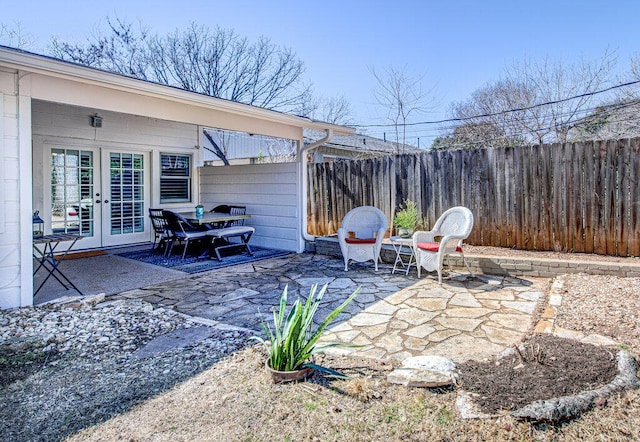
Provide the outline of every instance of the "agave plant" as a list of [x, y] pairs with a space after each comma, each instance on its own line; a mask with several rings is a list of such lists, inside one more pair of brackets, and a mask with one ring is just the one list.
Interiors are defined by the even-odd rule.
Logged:
[[283, 291], [280, 297], [278, 308], [273, 310], [273, 328], [261, 320], [266, 339], [259, 337], [253, 337], [264, 345], [268, 355], [268, 366], [274, 370], [283, 371], [296, 371], [306, 366], [320, 367], [307, 363], [311, 356], [326, 349], [341, 344], [331, 344], [324, 346], [316, 347], [317, 342], [326, 328], [347, 306], [355, 297], [361, 288], [356, 289], [343, 303], [327, 315], [314, 330], [314, 317], [327, 288], [326, 283], [318, 292], [316, 283], [311, 288], [309, 296], [304, 303], [299, 297], [293, 304], [287, 315], [287, 299], [288, 285]]

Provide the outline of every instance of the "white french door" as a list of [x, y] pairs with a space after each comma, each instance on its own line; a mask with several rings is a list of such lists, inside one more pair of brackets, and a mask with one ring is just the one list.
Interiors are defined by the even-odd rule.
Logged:
[[91, 148], [78, 148], [50, 147], [51, 169], [50, 183], [51, 193], [51, 233], [78, 233], [84, 238], [75, 245], [82, 249], [149, 241], [149, 225], [146, 214], [149, 197], [149, 154], [144, 152]]
[[108, 150], [102, 149], [102, 187], [103, 191], [102, 206], [102, 245], [107, 246], [149, 241], [147, 209], [147, 201], [149, 201], [149, 174], [148, 170], [149, 154], [145, 152], [135, 152]]

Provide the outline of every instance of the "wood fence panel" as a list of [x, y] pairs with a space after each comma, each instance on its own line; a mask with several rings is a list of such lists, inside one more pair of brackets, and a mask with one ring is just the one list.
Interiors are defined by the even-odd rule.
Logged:
[[524, 201], [525, 197], [523, 194], [525, 190], [523, 182], [524, 178], [522, 165], [523, 157], [526, 154], [525, 149], [516, 148], [518, 149], [510, 149], [513, 153], [508, 179], [512, 184], [511, 188], [512, 200], [511, 206], [513, 215], [512, 214], [513, 223], [511, 228], [512, 242], [512, 246], [518, 249], [525, 249], [523, 217], [525, 213]]
[[[484, 210], [482, 213], [484, 221], [483, 228], [483, 243], [491, 244], [492, 220], [491, 221], [492, 213], [495, 208], [493, 196], [494, 195], [493, 186], [495, 181], [494, 178], [494, 174], [491, 168], [491, 150], [484, 150], [482, 157], [485, 163], [481, 166], [484, 173], [484, 178], [481, 183], [483, 187], [482, 190], [482, 203]], [[486, 210], [490, 208], [492, 210]]]
[[541, 243], [545, 235], [543, 222], [544, 206], [542, 177], [544, 172], [544, 164], [541, 160], [541, 146], [535, 145], [529, 149], [529, 156], [528, 160], [532, 167], [531, 173], [529, 175], [529, 184], [531, 187], [531, 197], [529, 203], [528, 230], [528, 247], [532, 250], [540, 250], [542, 246]]
[[561, 164], [562, 152], [559, 146], [554, 144], [551, 151], [552, 163], [552, 189], [551, 187], [552, 202], [550, 216], [551, 214], [551, 228], [553, 236], [552, 241], [552, 246], [554, 250], [559, 250], [561, 245], [564, 240], [562, 236], [561, 226], [562, 222], [561, 219], [562, 215], [561, 208], [562, 189], [560, 180], [561, 172]]
[[503, 214], [503, 203], [502, 196], [503, 194], [501, 184], [502, 182], [501, 177], [504, 173], [504, 164], [502, 151], [497, 149], [488, 149], [489, 156], [490, 172], [491, 180], [488, 187], [489, 193], [488, 203], [491, 205], [492, 209], [489, 213], [488, 230], [489, 243], [496, 246], [500, 246], [500, 239], [504, 226], [498, 225], [498, 220]]
[[475, 226], [467, 241], [471, 244], [510, 247], [532, 250], [558, 250], [626, 256], [640, 256], [640, 139], [571, 143], [516, 148], [436, 151], [425, 152], [417, 155], [396, 155], [383, 158], [309, 165], [307, 171], [308, 201], [307, 208], [309, 233], [316, 235], [330, 235], [335, 233], [347, 211], [359, 205], [375, 205], [388, 216], [391, 234], [393, 216], [398, 206], [406, 199], [415, 201], [423, 214], [426, 228], [430, 228], [445, 209], [457, 205], [468, 206], [474, 215]]
[[595, 210], [597, 206], [597, 202], [594, 185], [595, 177], [594, 169], [595, 147], [595, 143], [592, 141], [582, 144], [584, 160], [584, 166], [583, 170], [584, 180], [584, 200], [583, 215], [584, 237], [584, 251], [587, 253], [594, 253], [595, 247], [594, 242], [595, 228]]
[[553, 210], [554, 206], [553, 195], [553, 164], [552, 159], [553, 145], [543, 145], [543, 150], [544, 164], [543, 177], [544, 181], [542, 182], [543, 188], [544, 204], [543, 213], [544, 219], [545, 245], [543, 250], [554, 250], [555, 246], [554, 242], [553, 219]]
[[630, 205], [629, 207], [630, 215], [629, 236], [630, 234], [629, 249], [629, 256], [640, 256], [640, 139], [635, 139], [630, 141], [630, 148], [631, 152], [630, 163]]
[[596, 207], [595, 232], [595, 248], [594, 252], [597, 254], [606, 254], [606, 228], [604, 222], [605, 218], [606, 194], [606, 171], [607, 167], [606, 162], [607, 155], [606, 144], [605, 140], [596, 142], [594, 167], [595, 179], [594, 193], [597, 199]]
[[562, 173], [564, 197], [563, 203], [563, 226], [565, 239], [561, 250], [569, 252], [573, 251], [575, 235], [571, 228], [572, 226], [574, 205], [572, 200], [574, 196], [574, 178], [577, 173], [573, 167], [573, 154], [572, 143], [563, 143], [564, 160]]
[[606, 240], [606, 254], [615, 255], [617, 250], [616, 244], [617, 230], [617, 226], [615, 222], [615, 215], [617, 211], [616, 207], [617, 203], [617, 185], [616, 181], [617, 157], [616, 153], [617, 147], [617, 143], [613, 141], [606, 142], [607, 152], [606, 185], [606, 212], [605, 216]]
[[617, 229], [616, 244], [617, 242], [616, 253], [619, 256], [628, 256], [628, 222], [629, 222], [627, 210], [629, 206], [629, 183], [628, 168], [630, 151], [629, 140], [619, 140], [617, 144], [617, 202], [616, 211]]

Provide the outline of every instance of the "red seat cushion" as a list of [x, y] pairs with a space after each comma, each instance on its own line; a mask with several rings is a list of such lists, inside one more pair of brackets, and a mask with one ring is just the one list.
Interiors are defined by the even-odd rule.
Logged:
[[349, 244], [375, 244], [376, 240], [376, 238], [345, 238], [345, 242]]
[[[437, 252], [439, 251], [440, 243], [434, 242], [421, 242], [416, 245], [419, 249], [431, 252]], [[458, 246], [457, 245], [456, 250], [456, 251], [462, 253], [462, 248]]]

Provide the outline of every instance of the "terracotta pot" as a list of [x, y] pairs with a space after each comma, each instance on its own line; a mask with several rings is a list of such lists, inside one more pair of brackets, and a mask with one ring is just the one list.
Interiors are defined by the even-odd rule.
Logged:
[[313, 369], [310, 367], [305, 367], [299, 370], [291, 371], [280, 371], [272, 369], [269, 365], [268, 359], [265, 363], [265, 367], [267, 371], [270, 375], [275, 384], [281, 383], [297, 381], [302, 380], [309, 376]]

